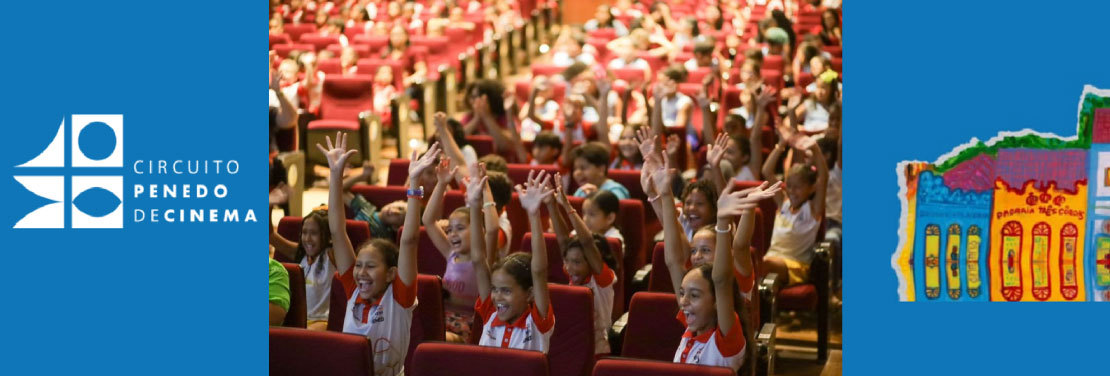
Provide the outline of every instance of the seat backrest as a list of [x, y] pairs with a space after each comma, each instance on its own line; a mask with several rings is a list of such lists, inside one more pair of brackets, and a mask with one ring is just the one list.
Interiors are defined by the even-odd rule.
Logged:
[[735, 375], [731, 369], [723, 367], [715, 367], [659, 361], [648, 361], [628, 359], [611, 358], [598, 361], [595, 367], [594, 376], [624, 376], [628, 375], [645, 376], [731, 376]]
[[337, 271], [333, 276], [330, 295], [328, 320], [327, 327], [327, 331], [338, 332], [342, 332], [345, 318], [346, 305], [349, 298]]
[[623, 260], [624, 273], [621, 277], [626, 281], [631, 281], [636, 271], [645, 265], [648, 257], [644, 245], [647, 239], [655, 234], [648, 235], [643, 231], [644, 223], [644, 202], [636, 199], [625, 199], [620, 201], [620, 211], [618, 217], [622, 234], [625, 238], [625, 250]]
[[341, 74], [342, 70], [341, 62], [340, 58], [336, 57], [337, 58], [331, 58], [319, 59], [317, 65], [317, 70], [326, 74], [326, 75]]
[[412, 325], [410, 332], [411, 338], [406, 360], [406, 368], [411, 367], [416, 347], [421, 343], [429, 341], [445, 341], [445, 322], [442, 283], [439, 276], [420, 274], [417, 279], [417, 294], [418, 304], [414, 311]]
[[777, 70], [781, 72], [783, 69], [783, 57], [780, 55], [766, 55], [764, 57], [762, 69], [766, 69]]
[[314, 51], [314, 46], [310, 44], [279, 44], [273, 46], [273, 49], [278, 56], [282, 58], [287, 58], [292, 51], [301, 51], [305, 52]]
[[271, 327], [269, 331], [269, 375], [295, 376], [325, 374], [329, 375], [368, 376], [373, 375], [373, 364], [369, 344], [365, 337], [357, 335], [320, 331], [312, 331], [304, 329], [280, 328]]
[[368, 46], [372, 52], [376, 51], [381, 48], [387, 45], [389, 40], [388, 36], [384, 35], [379, 35], [364, 34], [355, 36], [351, 41], [351, 44]]
[[631, 83], [639, 82], [643, 82], [645, 78], [645, 73], [643, 69], [635, 68], [620, 68], [618, 69], [612, 69], [614, 76], [618, 79]]
[[380, 67], [387, 65], [391, 67], [394, 79], [394, 86], [400, 93], [404, 88], [403, 81], [405, 74], [405, 69], [400, 61], [396, 60], [386, 60], [375, 58], [364, 58], [357, 61], [357, 71], [362, 75], [367, 75], [372, 77], [376, 75]]
[[329, 45], [339, 43], [339, 37], [336, 35], [322, 35], [312, 33], [314, 34], [305, 34], [300, 37], [299, 42], [303, 44], [312, 44], [316, 52], [322, 51]]
[[[363, 58], [371, 56], [371, 48], [367, 45], [349, 44], [351, 45], [346, 46], [351, 48], [357, 52], [359, 58]], [[341, 57], [344, 46], [340, 44], [331, 44], [326, 47], [326, 50], [330, 51], [335, 54], [336, 58]]]
[[625, 331], [621, 355], [624, 357], [665, 361], [672, 361], [685, 329], [676, 318], [678, 307], [674, 294], [649, 292], [637, 292], [630, 301], [628, 322]]
[[289, 35], [291, 40], [295, 41], [299, 41], [300, 37], [304, 34], [313, 33], [317, 31], [316, 25], [312, 23], [301, 23], [299, 24], [287, 24], [283, 25], [283, 29], [285, 33]]
[[548, 76], [558, 74], [562, 72], [566, 68], [551, 64], [542, 64], [534, 63], [531, 65], [533, 77], [538, 76]]
[[408, 168], [410, 161], [407, 159], [391, 159], [387, 172], [387, 186], [404, 186], [408, 176]]
[[663, 241], [655, 244], [652, 254], [652, 268], [649, 277], [647, 291], [667, 293], [674, 293], [674, 289], [671, 280], [668, 267], [665, 261], [665, 250]]
[[[355, 248], [356, 253], [362, 244], [371, 238], [369, 226], [366, 222], [348, 219], [346, 222], [346, 230], [352, 244]], [[303, 218], [299, 217], [285, 216], [279, 222], [277, 230], [278, 234], [287, 239], [294, 242], [299, 242]]]
[[[548, 282], [552, 283], [565, 284], [569, 284], [569, 278], [564, 269], [562, 251], [558, 244], [556, 235], [553, 233], [544, 233], [543, 236], [546, 248], [548, 263]], [[532, 235], [531, 231], [523, 234], [521, 244], [518, 250], [522, 252], [531, 254], [533, 249], [531, 241]]]
[[630, 198], [643, 201], [647, 199], [647, 197], [643, 190], [640, 180], [641, 170], [628, 170], [608, 169], [608, 177], [624, 186], [629, 192]]
[[282, 262], [282, 263], [289, 275], [290, 306], [286, 313], [285, 319], [282, 326], [287, 327], [307, 328], [307, 311], [305, 279], [303, 271], [299, 264]]
[[320, 119], [357, 121], [361, 112], [372, 110], [373, 104], [373, 76], [360, 74], [351, 76], [327, 76], [323, 83], [320, 112]]
[[465, 137], [467, 142], [471, 145], [478, 156], [483, 156], [495, 153], [494, 152], [494, 142], [492, 136], [486, 135], [469, 135]]
[[350, 191], [356, 194], [361, 194], [368, 201], [380, 210], [387, 204], [400, 200], [407, 200], [407, 189], [402, 186], [383, 186], [358, 184], [352, 187]]
[[551, 306], [554, 311], [557, 323], [552, 334], [550, 351], [548, 352], [550, 360], [550, 374], [555, 375], [580, 376], [589, 376], [595, 359], [593, 292], [586, 287], [555, 284], [548, 284], [551, 297]]
[[494, 369], [499, 374], [513, 375], [544, 376], [548, 375], [547, 357], [542, 352], [457, 344], [439, 343], [424, 343], [416, 347], [411, 368], [406, 368], [406, 374], [414, 376], [488, 376]]
[[418, 272], [421, 274], [434, 275], [439, 277], [443, 277], [446, 267], [446, 260], [436, 247], [430, 238], [425, 227], [421, 225], [419, 235], [419, 239], [417, 251]]
[[269, 34], [269, 46], [272, 50], [275, 45], [282, 44], [286, 44], [291, 43], [289, 36], [285, 34]]

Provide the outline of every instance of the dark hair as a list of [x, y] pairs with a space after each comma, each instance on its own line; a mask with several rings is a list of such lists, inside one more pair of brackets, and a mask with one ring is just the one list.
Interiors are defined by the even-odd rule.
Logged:
[[533, 285], [533, 281], [531, 271], [531, 254], [520, 252], [511, 254], [496, 262], [490, 270], [491, 276], [494, 271], [503, 270], [508, 274], [525, 290], [530, 290]]
[[452, 137], [460, 148], [469, 145], [469, 143], [465, 136], [465, 130], [463, 125], [457, 120], [453, 118], [448, 118], [446, 122], [447, 127], [450, 131]]
[[[747, 155], [751, 158], [752, 152], [750, 142], [748, 136], [741, 134], [729, 134], [729, 136], [737, 145], [742, 155]], [[735, 168], [739, 170], [740, 166], [733, 166]]]
[[839, 14], [835, 10], [830, 8], [831, 9], [825, 9], [822, 13], [822, 19], [821, 21], [822, 31], [828, 33], [833, 31], [828, 29], [824, 20], [824, 14], [831, 13], [836, 24], [832, 27], [839, 27], [841, 22]]
[[682, 22], [687, 22], [691, 24], [691, 37], [697, 37], [700, 33], [700, 28], [696, 18], [691, 16], [684, 18]]
[[[488, 105], [491, 112], [495, 117], [502, 117], [506, 115], [504, 107], [504, 87], [498, 80], [484, 79], [480, 79], [468, 85], [465, 92], [468, 97], [473, 91], [477, 91], [479, 96], [486, 95], [489, 101]], [[467, 110], [473, 111], [468, 100], [463, 100]]]
[[776, 25], [785, 31], [788, 37], [789, 48], [793, 49], [796, 44], [796, 39], [797, 37], [794, 31], [793, 23], [785, 14], [781, 9], [776, 9], [771, 12], [771, 18], [773, 18]]
[[606, 146], [597, 141], [592, 141], [584, 144], [575, 149], [573, 155], [574, 159], [582, 158], [591, 164], [602, 168], [607, 172], [610, 152]]
[[828, 153], [830, 156], [827, 162], [828, 165], [832, 165], [835, 164], [838, 156], [837, 144], [837, 140], [832, 138], [827, 137], [823, 137], [817, 141], [818, 146], [824, 153]]
[[[611, 249], [607, 238], [599, 234], [594, 233], [592, 235], [595, 245], [600, 253], [604, 263], [612, 270], [616, 271], [617, 267], [617, 261]], [[575, 236], [565, 247], [562, 251], [562, 256], [565, 259], [569, 251], [576, 248], [582, 250], [584, 253], [584, 245], [581, 239]]]
[[804, 40], [798, 49], [802, 52], [803, 58], [803, 62], [807, 67], [810, 60], [815, 56], [820, 55], [821, 51], [816, 43], [806, 42]]
[[724, 24], [724, 14], [723, 10], [718, 3], [716, 3], [711, 6], [717, 9], [719, 16], [717, 20], [710, 25], [713, 30], [719, 31], [723, 28]]
[[752, 60], [761, 64], [762, 64], [763, 60], [763, 54], [761, 49], [757, 48], [747, 48], [744, 52], [745, 61]]
[[606, 214], [614, 214], [619, 212], [619, 198], [611, 192], [607, 190], [597, 190], [586, 197], [585, 200], [592, 200], [596, 206]]
[[398, 264], [399, 250], [396, 244], [389, 240], [381, 238], [375, 238], [366, 243], [361, 247], [359, 253], [363, 250], [376, 250], [381, 253], [383, 261], [384, 261], [387, 267], [396, 267]]
[[[328, 218], [328, 213], [326, 209], [315, 209], [302, 219], [301, 230], [303, 232], [305, 224], [311, 221], [316, 222], [320, 230], [321, 244], [322, 248], [321, 253], [326, 252], [328, 248], [332, 245], [331, 233]], [[307, 255], [306, 251], [300, 239], [297, 239], [298, 244], [295, 259], [297, 263], [303, 260]], [[309, 270], [304, 271], [306, 275], [313, 272], [318, 273], [322, 273], [325, 268], [324, 263], [316, 262], [309, 266]], [[312, 271], [313, 266], [318, 266]]]
[[717, 213], [717, 206], [718, 193], [716, 187], [707, 179], [703, 179], [694, 181], [686, 186], [683, 191], [682, 200], [684, 203], [692, 193], [700, 191], [705, 196], [711, 211], [711, 218], [707, 219], [710, 221], [715, 221]]
[[345, 22], [342, 20], [338, 18], [334, 17], [329, 17], [327, 20], [327, 24], [331, 26], [337, 27], [341, 33], [345, 31]]
[[487, 171], [492, 172], [497, 172], [505, 174], [508, 172], [507, 163], [504, 157], [496, 154], [488, 154], [478, 159], [478, 163], [484, 163]]
[[513, 188], [513, 183], [509, 177], [504, 173], [493, 171], [489, 171], [487, 175], [489, 179], [487, 183], [490, 188], [493, 198], [497, 206], [498, 211], [501, 211], [511, 200]]
[[790, 167], [789, 171], [788, 178], [797, 175], [806, 182], [812, 185], [817, 183], [818, 174], [814, 165], [807, 163], [799, 163]]
[[686, 82], [685, 81], [688, 75], [688, 74], [684, 67], [676, 64], [664, 69], [662, 73], [667, 77], [673, 80], [678, 83]]
[[[638, 147], [636, 149], [635, 159], [629, 161], [636, 165], [640, 165], [644, 162], [644, 157]], [[625, 128], [627, 130], [631, 130], [635, 136], [641, 127], [638, 123], [634, 125], [631, 125]], [[623, 161], [627, 160], [622, 153], [618, 152], [616, 155], [617, 161]]]
[[711, 54], [715, 48], [715, 44], [712, 42], [704, 40], [695, 43], [693, 50], [694, 55], [702, 55]]
[[589, 69], [589, 66], [584, 63], [576, 61], [572, 64], [563, 70], [564, 71], [560, 74], [564, 77], [565, 81], [569, 82], [582, 73]]
[[533, 141], [533, 146], [545, 146], [552, 147], [556, 149], [561, 151], [563, 146], [563, 142], [557, 134], [552, 131], [548, 130], [543, 130], [536, 135]]

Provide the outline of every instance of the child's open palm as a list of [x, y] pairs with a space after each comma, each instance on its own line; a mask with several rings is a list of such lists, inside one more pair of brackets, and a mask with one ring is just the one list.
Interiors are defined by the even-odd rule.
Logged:
[[517, 185], [515, 188], [519, 196], [522, 207], [530, 214], [538, 214], [544, 199], [554, 193], [554, 190], [550, 188], [550, 182], [551, 176], [546, 173], [546, 171], [540, 171], [537, 175], [533, 169], [529, 174], [527, 181], [523, 185]]
[[410, 159], [409, 174], [410, 179], [416, 179], [427, 169], [438, 163], [438, 159], [442, 151], [438, 142], [432, 145], [423, 155], [418, 157], [418, 153], [414, 150]]
[[484, 197], [485, 187], [488, 180], [488, 176], [484, 163], [478, 163], [472, 167], [474, 174], [469, 179], [467, 183], [467, 203], [471, 205], [481, 205]]
[[708, 163], [713, 167], [718, 167], [724, 156], [727, 146], [729, 138], [727, 132], [722, 132], [716, 136], [714, 144], [708, 145], [707, 158]]
[[458, 166], [450, 167], [450, 159], [444, 158], [437, 164], [435, 170], [438, 182], [449, 182], [455, 175], [458, 169]]
[[334, 145], [330, 136], [326, 136], [327, 148], [325, 149], [323, 145], [318, 143], [317, 148], [326, 156], [329, 166], [333, 171], [337, 170], [342, 171], [345, 166], [348, 159], [359, 151], [357, 150], [347, 150], [347, 135], [341, 132], [337, 132]]

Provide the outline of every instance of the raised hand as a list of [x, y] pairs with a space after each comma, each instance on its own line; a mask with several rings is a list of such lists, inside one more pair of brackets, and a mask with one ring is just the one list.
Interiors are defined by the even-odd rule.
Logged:
[[658, 158], [656, 148], [657, 144], [657, 140], [653, 130], [649, 127], [643, 126], [637, 130], [635, 140], [645, 160], [645, 162], [650, 159]]
[[695, 100], [701, 109], [709, 109], [711, 103], [709, 98], [707, 94], [707, 88], [708, 84], [707, 84], [701, 88], [695, 96]]
[[522, 207], [527, 211], [529, 215], [538, 215], [539, 211], [544, 199], [554, 193], [554, 190], [550, 188], [550, 182], [551, 176], [541, 170], [537, 175], [533, 169], [529, 174], [526, 182], [522, 185], [518, 184], [515, 188], [519, 196]]
[[587, 183], [579, 187], [579, 190], [584, 194], [588, 196], [592, 194], [598, 190], [597, 186], [591, 183]]
[[358, 150], [347, 150], [347, 136], [341, 132], [337, 132], [335, 143], [333, 144], [330, 136], [326, 136], [327, 148], [325, 149], [323, 145], [318, 143], [317, 147], [327, 158], [329, 166], [333, 172], [337, 171], [341, 172], [345, 167], [347, 161], [350, 157], [358, 152]]
[[270, 87], [269, 85], [270, 90], [281, 91], [281, 84], [280, 86], [281, 79], [281, 74], [276, 71], [271, 73]]
[[484, 197], [485, 187], [488, 180], [487, 172], [484, 163], [478, 163], [471, 168], [474, 172], [470, 177], [467, 183], [467, 191], [466, 198], [468, 205], [474, 206], [481, 205]]
[[436, 165], [435, 170], [437, 178], [437, 182], [446, 183], [453, 179], [459, 167], [458, 166], [450, 167], [450, 159], [444, 158]]
[[764, 88], [760, 93], [755, 95], [755, 101], [757, 108], [764, 108], [774, 102], [776, 98], [776, 90], [769, 88]]
[[671, 193], [671, 186], [672, 174], [678, 170], [673, 169], [669, 169], [665, 166], [669, 163], [669, 157], [664, 153], [663, 160], [663, 164], [657, 167], [654, 171], [650, 172], [649, 179], [652, 183], [655, 192], [661, 195]]
[[611, 91], [612, 85], [610, 81], [605, 78], [601, 78], [596, 81], [596, 86], [599, 93], [599, 98], [606, 98], [607, 94]]
[[434, 125], [438, 133], [439, 131], [441, 135], [445, 135], [445, 132], [447, 132], [446, 123], [447, 115], [443, 112], [437, 112], [433, 115]]
[[421, 174], [427, 169], [438, 163], [438, 159], [442, 151], [437, 141], [421, 157], [414, 149], [410, 158], [409, 173], [409, 177], [411, 181], [416, 182]]
[[717, 204], [717, 213], [718, 221], [730, 221], [734, 218], [744, 213], [757, 207], [758, 200], [754, 201], [746, 200], [742, 192], [733, 192], [735, 184], [728, 184], [719, 197]]
[[555, 178], [553, 183], [554, 187], [554, 194], [552, 195], [557, 203], [565, 209], [570, 209], [571, 207], [567, 196], [562, 184], [562, 179], [560, 173], [556, 173]]
[[710, 165], [715, 168], [719, 167], [720, 163], [723, 158], [728, 144], [729, 138], [727, 132], [722, 132], [716, 136], [716, 141], [712, 144], [708, 145], [707, 154], [707, 160]]
[[681, 144], [681, 140], [678, 134], [670, 134], [667, 139], [667, 143], [665, 146], [667, 155], [675, 155], [679, 152], [679, 148]]

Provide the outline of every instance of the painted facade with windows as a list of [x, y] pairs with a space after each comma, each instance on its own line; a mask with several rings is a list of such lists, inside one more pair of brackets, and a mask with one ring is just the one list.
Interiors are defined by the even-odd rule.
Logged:
[[900, 242], [891, 260], [899, 281], [899, 299], [906, 301], [1110, 301], [1110, 91], [1086, 87], [1080, 101], [1078, 135], [1066, 138], [1027, 130], [1001, 133], [985, 143], [975, 140], [959, 147], [935, 162], [902, 162], [898, 167], [902, 213], [899, 232]]

